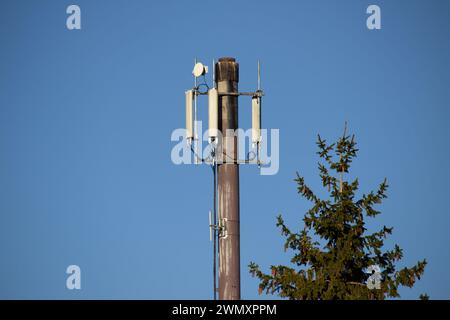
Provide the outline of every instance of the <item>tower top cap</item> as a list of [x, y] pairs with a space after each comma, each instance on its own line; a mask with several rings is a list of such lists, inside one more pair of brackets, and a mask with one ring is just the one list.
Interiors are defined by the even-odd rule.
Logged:
[[222, 57], [217, 61], [222, 62], [235, 62], [236, 60], [235, 58], [231, 57]]
[[237, 63], [235, 58], [231, 57], [221, 57], [215, 65], [215, 76], [216, 82], [223, 81], [230, 81], [239, 82], [239, 64]]

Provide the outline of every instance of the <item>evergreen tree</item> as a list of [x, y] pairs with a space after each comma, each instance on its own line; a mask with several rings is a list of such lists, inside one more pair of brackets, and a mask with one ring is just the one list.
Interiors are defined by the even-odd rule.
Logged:
[[[281, 215], [277, 217], [277, 225], [286, 239], [284, 247], [285, 251], [290, 249], [295, 253], [291, 260], [294, 267], [272, 266], [270, 274], [263, 273], [257, 264], [251, 262], [249, 266], [251, 274], [260, 280], [259, 291], [277, 295], [291, 299], [307, 300], [328, 299], [384, 299], [388, 297], [399, 297], [398, 286], [412, 287], [424, 272], [427, 260], [419, 261], [414, 267], [397, 270], [396, 264], [403, 256], [402, 249], [396, 244], [392, 250], [383, 250], [384, 241], [393, 229], [385, 226], [378, 232], [367, 234], [365, 226], [365, 217], [376, 217], [380, 213], [375, 207], [385, 198], [388, 185], [385, 179], [379, 186], [378, 191], [365, 194], [359, 199], [355, 199], [358, 188], [358, 178], [350, 182], [344, 180], [344, 174], [349, 172], [350, 165], [357, 154], [356, 143], [353, 136], [348, 136], [345, 129], [343, 135], [337, 142], [330, 145], [319, 136], [317, 141], [319, 160], [318, 167], [322, 183], [329, 194], [328, 199], [320, 199], [305, 183], [304, 178], [297, 173], [296, 181], [298, 192], [301, 196], [312, 202], [312, 207], [304, 216], [304, 227], [297, 232], [291, 231], [285, 224]], [[377, 265], [378, 273], [372, 276], [366, 272]], [[374, 276], [379, 277], [379, 288], [373, 288], [374, 282]], [[320, 242], [311, 238], [313, 232]]]

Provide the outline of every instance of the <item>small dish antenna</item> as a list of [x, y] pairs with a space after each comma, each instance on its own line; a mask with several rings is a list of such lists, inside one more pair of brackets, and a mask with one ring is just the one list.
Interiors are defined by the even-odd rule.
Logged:
[[192, 73], [195, 77], [199, 77], [208, 73], [208, 67], [199, 62], [197, 63], [196, 63], [193, 69]]

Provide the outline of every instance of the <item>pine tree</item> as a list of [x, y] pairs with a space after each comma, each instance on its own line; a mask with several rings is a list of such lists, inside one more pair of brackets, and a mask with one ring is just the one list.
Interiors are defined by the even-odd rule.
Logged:
[[[385, 226], [377, 232], [368, 235], [365, 226], [365, 219], [375, 217], [381, 213], [375, 207], [385, 199], [388, 186], [386, 179], [380, 184], [377, 191], [368, 193], [357, 199], [356, 193], [359, 187], [358, 178], [350, 182], [344, 180], [344, 174], [349, 172], [351, 164], [357, 153], [354, 135], [350, 137], [344, 129], [344, 134], [333, 144], [329, 144], [319, 136], [317, 141], [319, 160], [318, 167], [322, 183], [329, 194], [328, 199], [320, 199], [305, 183], [304, 178], [297, 173], [296, 181], [299, 194], [311, 202], [313, 206], [304, 216], [304, 225], [299, 232], [293, 232], [285, 224], [281, 215], [277, 217], [277, 225], [286, 239], [284, 247], [285, 251], [291, 249], [294, 253], [291, 261], [294, 267], [280, 265], [271, 267], [270, 275], [263, 273], [257, 264], [251, 262], [249, 266], [251, 274], [260, 280], [259, 293], [276, 294], [282, 297], [301, 300], [334, 299], [384, 299], [388, 297], [399, 297], [398, 286], [412, 287], [424, 272], [427, 260], [420, 261], [414, 266], [397, 270], [396, 263], [403, 258], [403, 250], [396, 244], [392, 250], [383, 250], [384, 241], [393, 229]], [[379, 288], [369, 288], [368, 283], [370, 274], [366, 273], [371, 266], [379, 266]], [[312, 232], [320, 242], [311, 237]]]

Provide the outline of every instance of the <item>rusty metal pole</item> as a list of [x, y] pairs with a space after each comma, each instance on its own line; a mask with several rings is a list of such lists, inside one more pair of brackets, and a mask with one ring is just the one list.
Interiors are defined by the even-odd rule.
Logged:
[[[222, 142], [219, 141], [219, 151], [222, 158], [222, 163], [218, 162], [218, 193], [219, 219], [223, 223], [224, 229], [222, 234], [219, 238], [219, 300], [240, 300], [240, 230], [239, 207], [239, 166], [237, 163], [237, 138], [233, 131], [238, 128], [238, 96], [221, 95], [219, 98], [219, 129], [222, 133]], [[238, 93], [239, 69], [239, 65], [234, 58], [225, 57], [227, 58], [220, 58], [215, 65], [215, 71], [217, 86], [219, 93]]]

